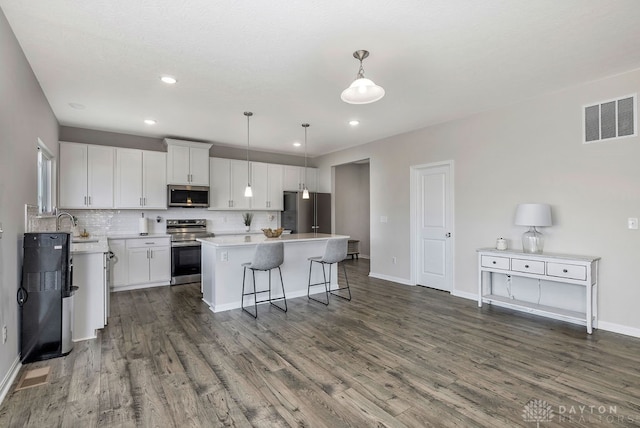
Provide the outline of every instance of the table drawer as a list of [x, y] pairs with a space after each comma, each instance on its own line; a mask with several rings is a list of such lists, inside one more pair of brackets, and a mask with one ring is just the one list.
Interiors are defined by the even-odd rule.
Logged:
[[508, 257], [504, 257], [490, 256], [483, 255], [481, 258], [481, 263], [483, 267], [486, 267], [500, 269], [509, 270], [510, 265]]
[[555, 263], [547, 262], [547, 275], [550, 276], [565, 278], [579, 280], [586, 280], [587, 271], [585, 266], [568, 264], [560, 263]]
[[515, 258], [511, 260], [511, 270], [521, 272], [544, 275], [545, 269], [544, 262], [535, 260], [517, 259]]

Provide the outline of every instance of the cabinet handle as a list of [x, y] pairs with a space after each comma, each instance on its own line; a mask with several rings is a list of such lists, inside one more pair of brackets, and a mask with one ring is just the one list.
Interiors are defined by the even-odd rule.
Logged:
[[86, 207], [87, 203], [87, 196], [84, 196], [84, 204]]
[[492, 264], [496, 264], [497, 262], [496, 261], [492, 261]]
[[568, 273], [568, 270], [567, 269], [563, 269], [563, 273]]
[[139, 205], [142, 206], [142, 198], [139, 198]]
[[88, 197], [89, 205], [92, 205], [91, 196]]
[[150, 258], [149, 253], [149, 251], [151, 250], [147, 249], [147, 259], [149, 259]]
[[529, 265], [526, 265], [523, 267], [528, 268], [529, 268]]
[[153, 250], [151, 249], [149, 250], [150, 254], [150, 258], [153, 258]]
[[146, 206], [147, 205], [146, 198], [145, 196], [143, 199], [143, 205]]

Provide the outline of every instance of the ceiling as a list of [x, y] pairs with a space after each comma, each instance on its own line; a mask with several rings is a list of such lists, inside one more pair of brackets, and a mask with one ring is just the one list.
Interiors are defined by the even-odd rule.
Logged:
[[[312, 157], [513, 103], [570, 86], [640, 67], [640, 0], [324, 0], [320, 1], [200, 0], [0, 0], [1, 6], [61, 125], [156, 137], [168, 136], [234, 146], [247, 146], [246, 110], [254, 112], [251, 122], [251, 146], [255, 149], [301, 155], [305, 148], [291, 145], [305, 138], [301, 122], [309, 122], [308, 151]], [[340, 101], [340, 94], [355, 78], [359, 65], [351, 54], [361, 48], [372, 52], [364, 62], [365, 75], [386, 89], [386, 96], [375, 104], [350, 105]], [[178, 83], [169, 87], [158, 79], [165, 74], [178, 78]], [[145, 118], [157, 119], [157, 125], [144, 125]], [[352, 118], [361, 121], [355, 128], [347, 124]]]

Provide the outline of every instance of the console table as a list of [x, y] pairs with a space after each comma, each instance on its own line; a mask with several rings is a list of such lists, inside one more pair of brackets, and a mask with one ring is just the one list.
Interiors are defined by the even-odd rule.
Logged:
[[[582, 256], [548, 253], [534, 254], [508, 250], [498, 250], [491, 248], [477, 249], [478, 257], [478, 306], [482, 307], [483, 302], [489, 303], [539, 315], [585, 325], [588, 333], [592, 333], [594, 323], [597, 319], [597, 299], [598, 265], [599, 257]], [[491, 273], [497, 273], [509, 276], [524, 277], [567, 284], [583, 285], [586, 296], [586, 303], [584, 312], [573, 311], [555, 307], [515, 299], [508, 297], [493, 294]]]

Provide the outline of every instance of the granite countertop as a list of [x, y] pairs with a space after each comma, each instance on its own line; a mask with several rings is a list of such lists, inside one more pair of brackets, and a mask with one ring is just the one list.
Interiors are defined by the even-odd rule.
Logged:
[[303, 233], [299, 234], [284, 234], [277, 238], [268, 238], [262, 234], [230, 235], [196, 239], [200, 242], [206, 245], [212, 245], [218, 247], [220, 247], [254, 245], [265, 242], [282, 242], [287, 243], [320, 240], [326, 240], [332, 238], [348, 238], [349, 236], [343, 235], [312, 233]]

